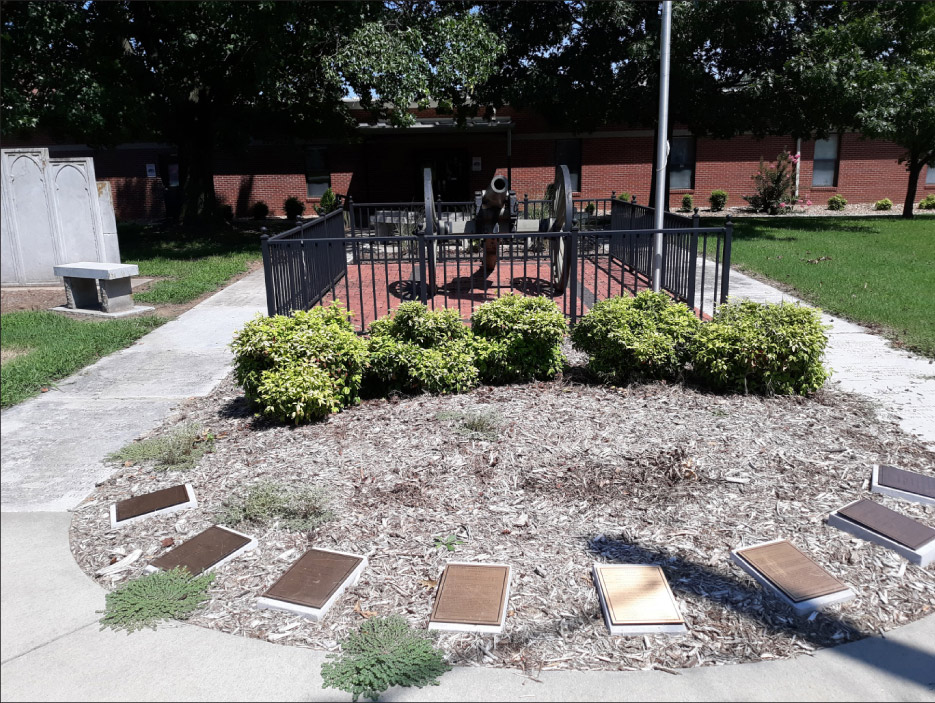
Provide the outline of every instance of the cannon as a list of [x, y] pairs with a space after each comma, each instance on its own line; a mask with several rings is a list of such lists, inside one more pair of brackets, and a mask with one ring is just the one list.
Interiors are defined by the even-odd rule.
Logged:
[[[500, 175], [494, 176], [487, 189], [477, 194], [475, 199], [476, 211], [473, 219], [465, 222], [449, 222], [439, 219], [436, 211], [430, 169], [424, 169], [425, 234], [434, 235], [513, 232], [544, 233], [571, 232], [573, 207], [569, 172], [566, 165], [556, 167], [555, 194], [551, 209], [552, 216], [535, 221], [518, 219], [518, 210], [515, 194], [508, 190], [506, 179]], [[557, 294], [562, 292], [567, 285], [571, 253], [568, 236], [549, 237], [551, 281]], [[489, 237], [484, 239], [484, 263], [483, 274], [489, 276], [497, 267], [499, 255], [499, 238]], [[436, 265], [439, 240], [432, 240], [427, 247], [429, 285], [432, 295], [436, 289]]]

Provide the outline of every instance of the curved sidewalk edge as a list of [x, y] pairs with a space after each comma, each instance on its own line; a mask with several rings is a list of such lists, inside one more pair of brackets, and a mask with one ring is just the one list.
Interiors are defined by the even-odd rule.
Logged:
[[[104, 591], [85, 576], [71, 557], [67, 536], [71, 516], [67, 513], [2, 514], [2, 655], [0, 695], [4, 701], [58, 700], [349, 700], [349, 694], [332, 689], [322, 690], [319, 672], [325, 653], [233, 636], [185, 624], [166, 625], [128, 635], [99, 629], [97, 612], [104, 607]], [[516, 670], [459, 667], [441, 677], [441, 686], [390, 690], [381, 700], [549, 701], [554, 700], [863, 700], [930, 701], [935, 697], [935, 616], [931, 616], [886, 634], [789, 660], [682, 670], [679, 676], [660, 671], [618, 672], [542, 672], [534, 681]]]
[[210, 393], [230, 370], [231, 353], [228, 346], [235, 331], [258, 312], [265, 312], [265, 288], [262, 270], [249, 275], [148, 334], [129, 347], [104, 358], [59, 382], [55, 389], [2, 412], [2, 511], [58, 511], [71, 509], [92, 491], [95, 483], [108, 477], [114, 470], [101, 461], [108, 455], [162, 423], [181, 400]]
[[[878, 403], [883, 416], [895, 420], [904, 431], [916, 435], [931, 450], [935, 451], [935, 361], [894, 347], [884, 338], [864, 327], [828, 314], [822, 314], [823, 321], [831, 326], [824, 362], [834, 371], [830, 382], [837, 383], [842, 390], [862, 395]], [[732, 269], [730, 281], [731, 298], [749, 299], [760, 303], [793, 302], [806, 303], [791, 295]]]

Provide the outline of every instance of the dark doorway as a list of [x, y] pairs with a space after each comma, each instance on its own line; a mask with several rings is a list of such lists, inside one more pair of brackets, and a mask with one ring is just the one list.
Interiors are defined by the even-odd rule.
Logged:
[[421, 191], [423, 179], [423, 170], [429, 167], [432, 171], [433, 188], [436, 200], [461, 202], [471, 200], [472, 194], [470, 188], [469, 158], [465, 150], [434, 150], [421, 153], [418, 161], [419, 167], [417, 176], [418, 190]]

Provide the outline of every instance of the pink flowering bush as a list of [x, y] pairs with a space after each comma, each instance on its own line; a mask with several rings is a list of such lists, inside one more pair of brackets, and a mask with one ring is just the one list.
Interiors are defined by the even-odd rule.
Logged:
[[780, 214], [790, 211], [795, 201], [793, 167], [799, 160], [799, 155], [792, 155], [784, 151], [778, 155], [775, 167], [769, 166], [761, 160], [757, 172], [753, 177], [755, 191], [753, 195], [742, 197], [752, 206], [756, 212], [766, 212], [772, 215]]

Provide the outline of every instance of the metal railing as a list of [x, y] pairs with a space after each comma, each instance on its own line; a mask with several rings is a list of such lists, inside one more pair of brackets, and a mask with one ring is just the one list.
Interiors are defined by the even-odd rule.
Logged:
[[[355, 322], [362, 333], [371, 322], [408, 300], [419, 300], [431, 308], [457, 308], [465, 321], [481, 303], [506, 294], [544, 295], [556, 301], [572, 325], [601, 299], [651, 288], [652, 209], [621, 201], [609, 202], [611, 227], [604, 229], [549, 233], [462, 233], [426, 236], [422, 231], [403, 235], [344, 234], [339, 211], [309, 222], [274, 237], [262, 239], [269, 315], [283, 314], [339, 299], [354, 312]], [[732, 223], [728, 220], [724, 227], [700, 227], [697, 215], [690, 218], [669, 213], [663, 235], [663, 289], [703, 317], [728, 296]], [[554, 286], [552, 249], [562, 240], [565, 246], [568, 275], [564, 286]], [[484, 242], [496, 238], [499, 263], [489, 270]]]
[[346, 273], [346, 256], [344, 242], [344, 220], [342, 210], [336, 210], [326, 215], [309, 220], [291, 229], [274, 236], [262, 235], [261, 242], [269, 315], [281, 314], [285, 311], [303, 310], [308, 309], [319, 303]]

